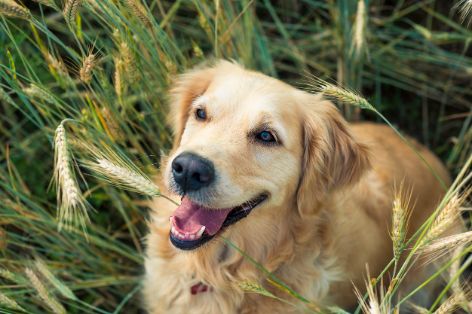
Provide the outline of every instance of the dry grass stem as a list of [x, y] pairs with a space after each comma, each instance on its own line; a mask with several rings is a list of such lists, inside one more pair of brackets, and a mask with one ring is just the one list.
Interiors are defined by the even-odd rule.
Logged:
[[30, 268], [26, 268], [25, 273], [29, 280], [32, 285], [36, 291], [39, 297], [49, 308], [53, 313], [58, 314], [65, 314], [66, 312], [65, 308], [51, 295], [43, 284], [35, 273]]
[[23, 312], [26, 312], [18, 303], [1, 292], [0, 293], [0, 307], [4, 307], [15, 310]]
[[47, 266], [42, 260], [38, 259], [35, 260], [35, 265], [38, 270], [42, 275], [45, 278], [65, 297], [69, 299], [75, 300], [77, 298], [76, 297], [72, 291], [62, 282], [55, 276], [52, 273]]
[[91, 82], [92, 78], [93, 70], [95, 67], [97, 63], [97, 58], [95, 54], [91, 53], [84, 58], [79, 73], [80, 80], [85, 83], [88, 84]]
[[10, 17], [14, 17], [28, 20], [31, 18], [31, 14], [29, 10], [12, 0], [0, 0], [0, 15], [5, 15]]
[[55, 139], [55, 163], [54, 176], [56, 184], [58, 205], [59, 209], [58, 213], [59, 229], [64, 228], [69, 229], [74, 225], [81, 226], [84, 231], [86, 224], [89, 221], [86, 204], [79, 187], [71, 165], [72, 161], [72, 157], [69, 150], [66, 133], [63, 121], [56, 130]]
[[67, 0], [65, 4], [63, 12], [65, 20], [69, 25], [73, 25], [74, 24], [78, 9], [81, 4], [82, 0]]
[[87, 163], [87, 166], [92, 170], [101, 176], [107, 178], [110, 182], [118, 185], [149, 196], [159, 196], [160, 192], [158, 188], [150, 179], [128, 167], [121, 166], [104, 158], [99, 158], [94, 162]]

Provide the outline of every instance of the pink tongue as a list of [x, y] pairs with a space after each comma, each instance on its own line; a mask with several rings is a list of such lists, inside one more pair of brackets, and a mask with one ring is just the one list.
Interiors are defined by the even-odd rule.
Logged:
[[206, 234], [213, 235], [217, 233], [221, 228], [224, 221], [229, 213], [233, 209], [212, 209], [206, 208], [194, 203], [187, 198], [189, 197], [183, 197], [181, 204], [174, 212], [173, 215], [176, 227], [182, 232], [195, 233], [203, 226], [205, 226]]

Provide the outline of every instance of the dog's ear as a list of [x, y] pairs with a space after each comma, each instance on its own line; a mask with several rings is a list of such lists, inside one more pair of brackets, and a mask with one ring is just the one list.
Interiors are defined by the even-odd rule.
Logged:
[[297, 193], [297, 206], [301, 215], [308, 215], [314, 212], [320, 202], [331, 192], [345, 187], [358, 181], [361, 176], [370, 166], [367, 147], [354, 139], [346, 122], [333, 104], [316, 95], [310, 95], [311, 100], [304, 115], [303, 136], [304, 153], [302, 163], [302, 174]]
[[215, 70], [213, 67], [207, 67], [201, 68], [201, 67], [180, 75], [179, 75], [173, 83], [173, 86], [170, 91], [171, 98], [170, 103], [169, 118], [169, 122], [172, 128], [174, 137], [173, 148], [176, 148], [179, 144], [188, 118], [190, 113], [190, 108], [192, 103], [196, 98], [204, 93], [213, 79]]

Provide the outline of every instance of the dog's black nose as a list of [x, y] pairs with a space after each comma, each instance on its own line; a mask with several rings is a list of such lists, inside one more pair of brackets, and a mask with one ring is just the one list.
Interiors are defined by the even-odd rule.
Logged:
[[185, 152], [175, 158], [172, 163], [172, 169], [174, 180], [184, 192], [200, 190], [203, 187], [208, 185], [214, 181], [214, 167], [211, 161], [205, 159], [193, 153]]

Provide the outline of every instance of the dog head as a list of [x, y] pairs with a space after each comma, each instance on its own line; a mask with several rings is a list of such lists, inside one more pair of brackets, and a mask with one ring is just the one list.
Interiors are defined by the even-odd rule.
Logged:
[[176, 210], [171, 218], [171, 228], [170, 239], [176, 247], [187, 250], [194, 249], [209, 241], [217, 234], [226, 230], [234, 234], [249, 232], [252, 239], [268, 239], [287, 225], [293, 215], [301, 217], [316, 214], [318, 203], [331, 192], [356, 182], [369, 163], [365, 148], [354, 140], [347, 125], [334, 106], [320, 97], [294, 88], [278, 80], [225, 61], [220, 61], [215, 66], [193, 70], [179, 77], [172, 90], [171, 115], [174, 132], [174, 147], [165, 165], [165, 183], [171, 191], [182, 196], [182, 203]]

